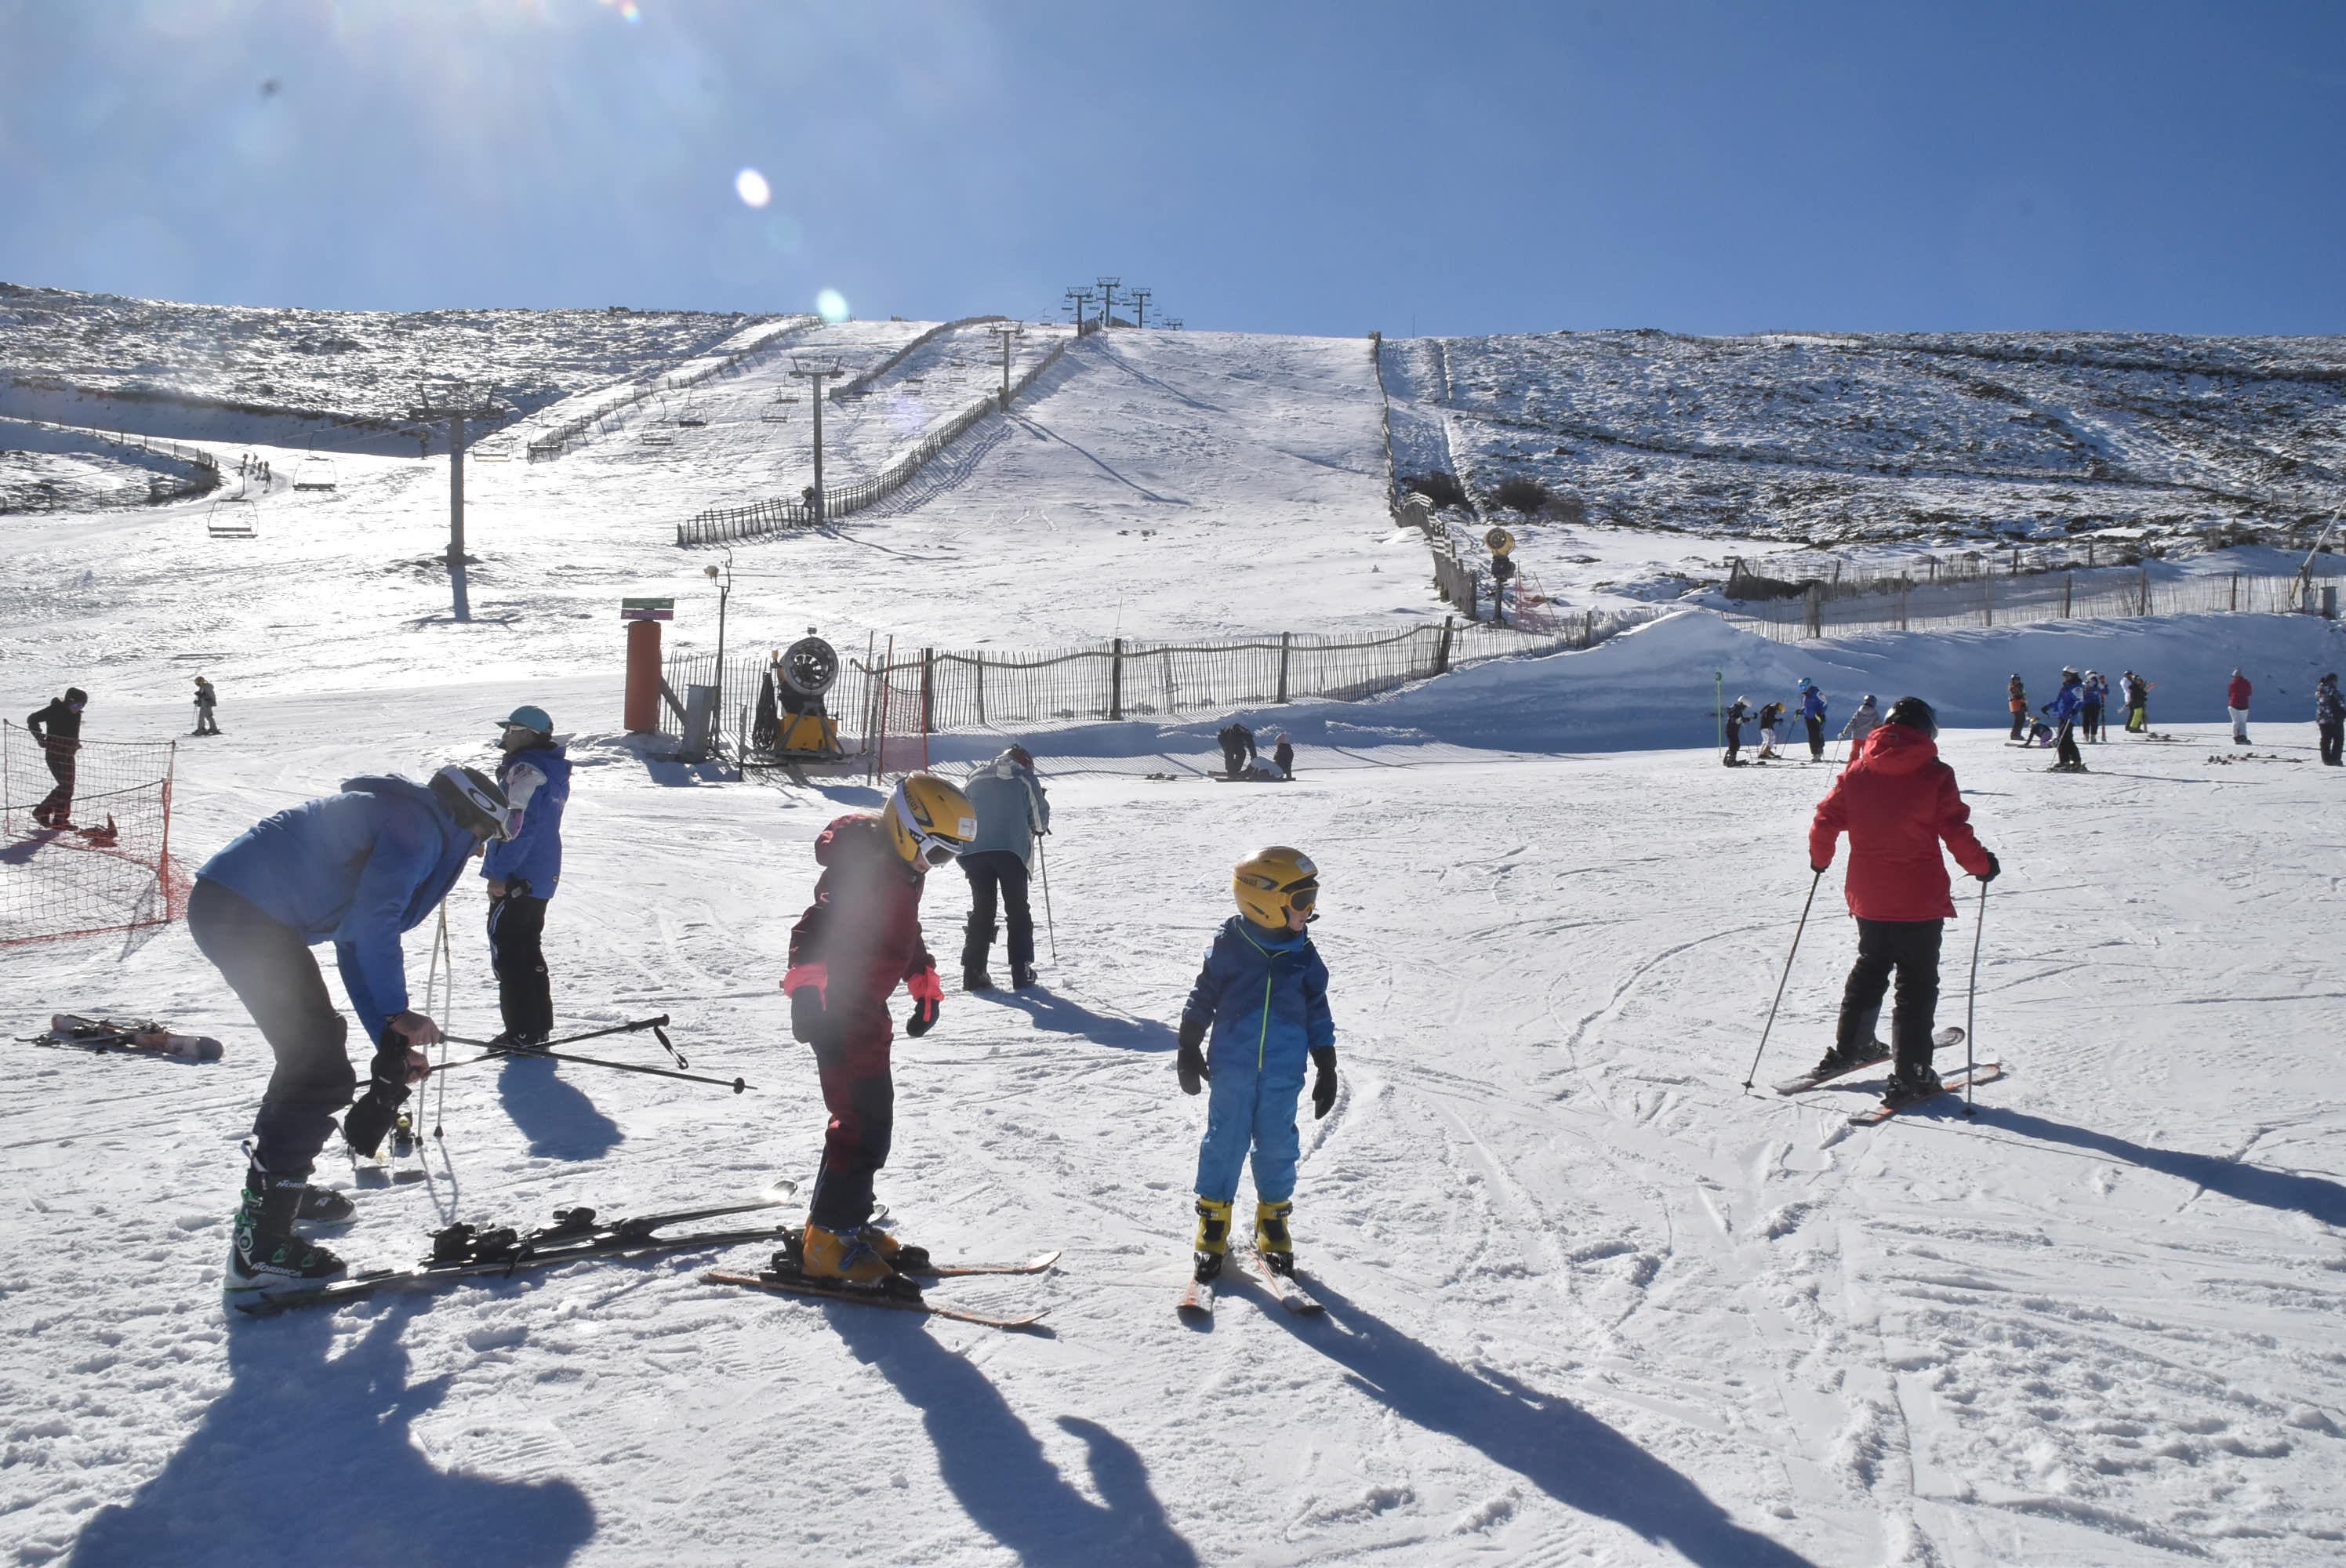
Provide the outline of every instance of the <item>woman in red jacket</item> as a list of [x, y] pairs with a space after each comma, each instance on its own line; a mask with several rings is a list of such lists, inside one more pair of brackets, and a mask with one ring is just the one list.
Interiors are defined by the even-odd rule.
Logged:
[[1840, 836], [1846, 830], [1851, 844], [1845, 894], [1860, 932], [1859, 954], [1847, 980], [1834, 1048], [1818, 1066], [1819, 1076], [1830, 1076], [1878, 1058], [1874, 1034], [1893, 970], [1898, 983], [1892, 1028], [1893, 1077], [1886, 1100], [1902, 1104], [1939, 1091], [1931, 1058], [1943, 923], [1955, 914], [1941, 841], [1968, 873], [1986, 882], [2000, 873], [1999, 863], [1973, 833], [1953, 770], [1937, 757], [1935, 715], [1922, 698], [1902, 697], [1816, 810], [1810, 839], [1811, 867], [1820, 876], [1831, 865]]

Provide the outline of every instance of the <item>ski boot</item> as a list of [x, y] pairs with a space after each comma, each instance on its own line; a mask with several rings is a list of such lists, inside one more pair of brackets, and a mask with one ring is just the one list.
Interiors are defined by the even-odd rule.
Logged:
[[962, 957], [964, 992], [986, 993], [995, 989], [987, 969], [987, 961], [993, 942], [999, 931], [998, 925], [991, 923], [981, 924], [973, 915], [965, 925], [964, 943]]
[[343, 1275], [347, 1267], [338, 1257], [297, 1235], [292, 1228], [306, 1196], [313, 1190], [300, 1177], [271, 1177], [257, 1163], [249, 1166], [242, 1199], [234, 1219], [233, 1239], [226, 1270], [225, 1288], [231, 1293], [321, 1282]]
[[1232, 1202], [1213, 1200], [1200, 1196], [1195, 1201], [1198, 1224], [1193, 1245], [1195, 1278], [1201, 1282], [1211, 1281], [1219, 1278], [1227, 1253], [1233, 1207]]
[[1889, 1059], [1891, 1052], [1876, 1041], [1870, 1051], [1863, 1048], [1846, 1048], [1837, 1045], [1822, 1057], [1812, 1071], [1810, 1076], [1819, 1082], [1840, 1076]]
[[326, 1225], [337, 1225], [350, 1222], [355, 1216], [355, 1204], [347, 1195], [335, 1189], [314, 1186], [305, 1182], [301, 1184], [301, 1196], [294, 1217], [300, 1221]]
[[1266, 1265], [1275, 1273], [1287, 1277], [1294, 1272], [1295, 1257], [1289, 1220], [1293, 1207], [1291, 1201], [1270, 1203], [1258, 1201], [1254, 1246]]
[[1916, 1066], [1902, 1065], [1893, 1073], [1883, 1097], [1884, 1105], [1901, 1106], [1930, 1098], [1943, 1091], [1942, 1082], [1933, 1069], [1926, 1064]]
[[1031, 962], [1013, 962], [1012, 969], [1012, 983], [1015, 990], [1024, 991], [1034, 987], [1038, 983], [1035, 970]]
[[861, 1227], [841, 1234], [810, 1223], [803, 1230], [797, 1261], [800, 1273], [811, 1281], [874, 1294], [918, 1297], [919, 1287], [894, 1270], [863, 1237]]
[[544, 1049], [550, 1035], [545, 1032], [505, 1029], [487, 1042], [487, 1048], [495, 1052], [536, 1054]]
[[910, 1275], [925, 1272], [932, 1265], [932, 1257], [927, 1248], [917, 1245], [906, 1243], [884, 1228], [876, 1221], [867, 1221], [857, 1233], [859, 1238], [867, 1245], [897, 1273]]

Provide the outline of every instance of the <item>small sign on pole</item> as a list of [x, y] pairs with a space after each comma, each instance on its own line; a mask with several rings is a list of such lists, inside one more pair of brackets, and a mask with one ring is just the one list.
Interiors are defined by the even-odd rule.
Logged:
[[622, 621], [671, 621], [674, 617], [674, 598], [623, 597], [621, 617]]

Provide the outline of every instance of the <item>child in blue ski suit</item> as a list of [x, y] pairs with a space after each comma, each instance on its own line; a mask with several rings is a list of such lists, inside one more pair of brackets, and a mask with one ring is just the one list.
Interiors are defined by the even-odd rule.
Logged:
[[1314, 916], [1318, 881], [1314, 862], [1297, 850], [1278, 846], [1257, 851], [1234, 868], [1233, 891], [1240, 911], [1219, 929], [1188, 998], [1179, 1024], [1177, 1068], [1182, 1090], [1193, 1095], [1210, 1079], [1212, 1093], [1196, 1173], [1198, 1230], [1194, 1246], [1196, 1278], [1216, 1278], [1227, 1250], [1240, 1169], [1251, 1151], [1257, 1196], [1256, 1250], [1276, 1272], [1291, 1272], [1295, 1257], [1289, 1224], [1300, 1146], [1295, 1114], [1308, 1061], [1316, 1069], [1312, 1095], [1315, 1119], [1333, 1106], [1337, 1085], [1333, 1023], [1327, 1001], [1328, 972], [1304, 929]]

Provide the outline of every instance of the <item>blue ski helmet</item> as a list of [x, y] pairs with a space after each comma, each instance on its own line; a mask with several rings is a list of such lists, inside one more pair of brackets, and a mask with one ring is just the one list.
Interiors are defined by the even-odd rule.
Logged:
[[544, 709], [533, 705], [523, 705], [515, 708], [505, 719], [499, 721], [501, 728], [520, 728], [549, 736], [553, 733], [551, 718]]

